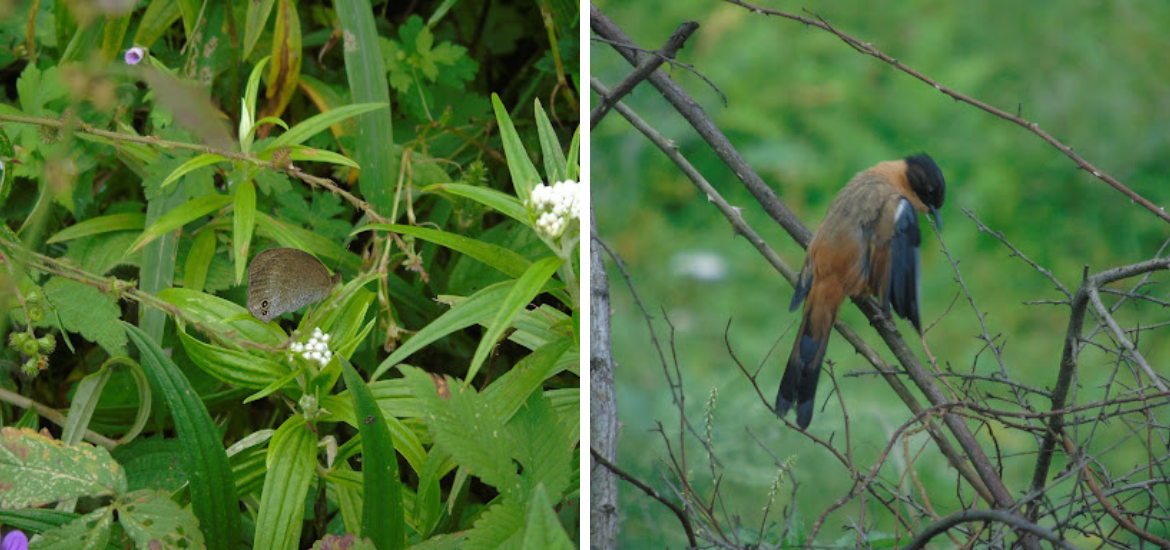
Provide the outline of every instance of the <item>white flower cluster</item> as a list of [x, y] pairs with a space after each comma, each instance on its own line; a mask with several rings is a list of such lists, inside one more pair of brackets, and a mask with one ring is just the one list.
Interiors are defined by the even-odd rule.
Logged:
[[292, 352], [301, 354], [305, 359], [316, 362], [323, 367], [327, 365], [331, 359], [333, 354], [328, 347], [328, 343], [330, 339], [330, 335], [322, 332], [320, 328], [315, 328], [313, 335], [308, 342], [304, 344], [297, 342], [292, 343], [290, 347]]
[[529, 201], [530, 205], [537, 217], [536, 226], [539, 231], [552, 238], [559, 237], [564, 231], [570, 221], [579, 219], [580, 215], [579, 184], [572, 180], [556, 182], [551, 186], [539, 185], [532, 190]]

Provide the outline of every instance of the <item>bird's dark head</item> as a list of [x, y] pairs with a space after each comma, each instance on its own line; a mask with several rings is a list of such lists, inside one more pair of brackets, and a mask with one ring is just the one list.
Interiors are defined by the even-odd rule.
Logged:
[[937, 223], [941, 228], [941, 219], [938, 210], [943, 205], [945, 197], [945, 179], [939, 167], [929, 155], [924, 153], [906, 157], [906, 175], [910, 188], [931, 211]]

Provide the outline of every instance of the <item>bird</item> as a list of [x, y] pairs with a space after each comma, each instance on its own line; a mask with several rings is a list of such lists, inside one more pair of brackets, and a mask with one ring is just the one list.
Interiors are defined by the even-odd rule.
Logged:
[[818, 380], [828, 341], [841, 304], [846, 297], [875, 297], [889, 316], [891, 309], [912, 324], [921, 336], [919, 279], [921, 271], [919, 213], [930, 213], [936, 230], [942, 230], [939, 209], [943, 205], [946, 185], [941, 169], [929, 155], [920, 153], [897, 160], [881, 162], [855, 175], [834, 199], [823, 222], [811, 240], [790, 306], [792, 312], [804, 303], [799, 329], [777, 395], [774, 411], [782, 419], [795, 405], [797, 426], [803, 431], [811, 424]]

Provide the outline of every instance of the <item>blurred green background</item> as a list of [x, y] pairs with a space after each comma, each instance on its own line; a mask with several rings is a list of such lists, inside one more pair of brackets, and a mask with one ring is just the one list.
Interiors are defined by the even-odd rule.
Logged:
[[[969, 105], [962, 104], [815, 28], [712, 0], [601, 2], [594, 3], [642, 47], [656, 50], [683, 20], [702, 25], [679, 55], [727, 95], [726, 107], [712, 88], [684, 69], [672, 72], [775, 191], [811, 229], [818, 225], [834, 195], [852, 175], [880, 161], [924, 151], [936, 158], [948, 181], [943, 238], [1001, 350], [1006, 370], [1017, 381], [1047, 389], [1054, 383], [1068, 319], [1067, 306], [1023, 304], [1027, 301], [1064, 299], [1051, 282], [1018, 259], [959, 210], [967, 208], [1075, 291], [1086, 268], [1092, 272], [1152, 258], [1170, 235], [1170, 226], [1087, 173], [1035, 135]], [[685, 383], [687, 414], [700, 429], [711, 389], [718, 389], [712, 428], [729, 513], [741, 516], [744, 536], [756, 529], [778, 468], [745, 427], [783, 460], [792, 458], [800, 489], [792, 503], [785, 484], [770, 517], [765, 542], [775, 542], [781, 507], [795, 506], [803, 528], [852, 486], [847, 473], [828, 453], [777, 422], [733, 363], [723, 342], [724, 326], [732, 318], [730, 342], [750, 369], [765, 361], [760, 388], [773, 399], [798, 316], [787, 309], [793, 290], [662, 155], [614, 111], [592, 133], [592, 196], [600, 236], [621, 254], [663, 340], [670, 334], [661, 317], [664, 310], [675, 327], [675, 345]], [[952, 89], [1026, 117], [1157, 206], [1170, 203], [1170, 38], [1160, 26], [1170, 19], [1170, 3], [1162, 2], [995, 2], [934, 3], [880, 1], [863, 4], [771, 2], [763, 6], [800, 14], [803, 7]], [[662, 475], [665, 452], [655, 421], [677, 435], [677, 416], [646, 326], [618, 272], [610, 268], [621, 431], [619, 465], [670, 495]], [[953, 370], [989, 375], [1000, 369], [981, 341], [979, 324], [931, 230], [924, 229], [923, 318], [932, 352]], [[805, 254], [760, 208], [685, 121], [646, 83], [624, 101], [666, 135], [792, 266], [798, 269]], [[880, 377], [843, 377], [844, 373], [873, 370], [835, 333], [827, 353], [848, 402], [858, 463], [868, 467], [909, 413]], [[677, 522], [663, 506], [622, 484], [623, 548], [681, 547], [686, 544]], [[857, 542], [851, 524], [879, 536], [893, 532], [894, 520], [882, 505], [856, 500], [828, 517], [817, 542], [851, 547]], [[1167, 451], [1128, 443], [1110, 447], [1130, 433], [1123, 423], [1115, 421], [1077, 433], [1106, 465], [1125, 471]], [[1038, 440], [1021, 432], [996, 429], [1008, 487], [1018, 497], [1030, 481]], [[914, 464], [940, 514], [956, 510], [954, 475], [931, 445]], [[1116, 359], [1089, 347], [1081, 354], [1076, 403], [1099, 399]], [[821, 409], [831, 384], [823, 376], [812, 433], [843, 442], [843, 418], [835, 396]], [[591, 74], [611, 87], [632, 69], [608, 44], [593, 42]], [[1170, 319], [1167, 309], [1129, 303], [1116, 314], [1125, 327]], [[1157, 369], [1170, 355], [1163, 330], [1143, 333], [1138, 346]], [[842, 316], [889, 360], [891, 356], [854, 306], [845, 305]], [[693, 483], [713, 486], [699, 445], [689, 446]], [[907, 461], [898, 444], [882, 475], [897, 482]], [[1164, 271], [1151, 278], [1150, 295], [1166, 299], [1168, 278]], [[921, 433], [910, 440], [912, 453], [926, 443]], [[1118, 382], [1132, 387], [1135, 377], [1124, 369]], [[915, 349], [912, 326], [897, 321]], [[1030, 405], [1046, 411], [1047, 399], [1031, 397]], [[1003, 386], [983, 386], [993, 394], [1008, 397]]]

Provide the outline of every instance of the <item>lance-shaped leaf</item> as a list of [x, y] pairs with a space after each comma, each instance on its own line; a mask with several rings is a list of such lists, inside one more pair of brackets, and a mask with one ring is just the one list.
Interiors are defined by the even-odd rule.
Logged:
[[239, 544], [240, 532], [238, 504], [232, 472], [217, 428], [199, 397], [186, 378], [167, 354], [139, 328], [124, 322], [123, 326], [140, 352], [142, 364], [154, 386], [158, 388], [172, 415], [177, 435], [185, 451], [180, 456], [182, 465], [188, 476], [192, 507], [209, 548], [226, 550], [236, 548]]
[[401, 486], [397, 465], [397, 455], [392, 437], [378, 404], [359, 374], [345, 359], [341, 358], [342, 370], [354, 407], [362, 440], [362, 470], [364, 494], [361, 535], [370, 538], [379, 549], [400, 549], [404, 547], [405, 535], [404, 517]]
[[302, 56], [302, 40], [299, 18], [294, 0], [278, 0], [272, 51], [272, 64], [268, 73], [266, 95], [269, 101], [264, 110], [266, 116], [281, 116], [296, 90], [301, 70]]
[[146, 229], [143, 233], [131, 246], [127, 254], [138, 251], [148, 243], [188, 223], [220, 209], [233, 201], [233, 196], [213, 194], [188, 201], [164, 214], [153, 224]]
[[539, 293], [547, 281], [564, 262], [560, 258], [549, 257], [534, 263], [518, 280], [500, 305], [499, 310], [481, 340], [469, 367], [464, 384], [469, 384], [474, 377], [492, 349], [513, 321]]

